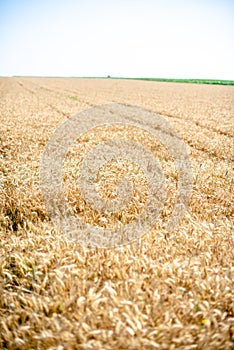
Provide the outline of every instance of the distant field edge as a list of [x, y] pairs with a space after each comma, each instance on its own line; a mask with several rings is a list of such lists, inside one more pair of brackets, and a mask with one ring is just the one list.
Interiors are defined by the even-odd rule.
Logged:
[[79, 77], [81, 78], [85, 78], [108, 79], [112, 79], [131, 80], [150, 81], [163, 82], [169, 82], [182, 83], [199, 84], [203, 84], [222, 85], [234, 85], [234, 80], [230, 80], [212, 79], [187, 79], [167, 78], [158, 78], [130, 77], [116, 77], [112, 76], [108, 75], [110, 76], [100, 77]]
[[99, 79], [111, 79], [132, 80], [148, 81], [163, 82], [170, 82], [181, 83], [200, 84], [223, 85], [225, 85], [234, 86], [234, 80], [209, 79], [187, 79], [167, 78], [163, 78], [131, 77], [118, 77], [110, 76], [110, 75], [102, 77], [83, 76], [23, 76], [15, 75], [13, 76], [0, 76], [0, 78], [18, 77], [18, 78], [22, 77], [33, 78], [68, 78]]

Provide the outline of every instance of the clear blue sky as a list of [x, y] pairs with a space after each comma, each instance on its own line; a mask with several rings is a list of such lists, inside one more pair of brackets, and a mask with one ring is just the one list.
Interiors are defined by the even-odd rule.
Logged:
[[102, 0], [0, 0], [0, 75], [85, 76], [107, 76], [185, 78], [234, 79], [234, 0]]

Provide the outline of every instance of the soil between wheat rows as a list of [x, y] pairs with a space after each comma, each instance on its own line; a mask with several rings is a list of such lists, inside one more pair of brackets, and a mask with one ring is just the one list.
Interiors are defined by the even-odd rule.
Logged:
[[[211, 349], [234, 349], [234, 343], [234, 183], [234, 87], [104, 79], [32, 78], [15, 77], [11, 78], [0, 78], [0, 298], [0, 349], [104, 349]], [[45, 209], [40, 190], [39, 177], [40, 162], [46, 143], [59, 125], [73, 115], [94, 106], [112, 102], [139, 105], [166, 117], [188, 147], [193, 170], [194, 185], [188, 212], [179, 228], [167, 235], [162, 226], [170, 215], [176, 192], [175, 175], [166, 152], [148, 139], [148, 148], [161, 160], [166, 176], [167, 193], [166, 204], [158, 220], [157, 226], [138, 241], [121, 248], [111, 249], [91, 249], [70, 241], [62, 233], [55, 230]], [[67, 196], [74, 211], [92, 224], [104, 225], [100, 217], [93, 215], [73, 186], [73, 175], [74, 160], [70, 159], [65, 177], [67, 185]], [[102, 136], [98, 133], [82, 138], [77, 142], [78, 156]], [[114, 182], [108, 182], [108, 168], [103, 168], [100, 191], [111, 198]], [[140, 191], [136, 200], [120, 220], [129, 220], [138, 215]], [[140, 185], [145, 186], [140, 176], [136, 174], [136, 190]], [[121, 169], [113, 165], [110, 176]], [[137, 135], [140, 141], [145, 142], [145, 135]]]

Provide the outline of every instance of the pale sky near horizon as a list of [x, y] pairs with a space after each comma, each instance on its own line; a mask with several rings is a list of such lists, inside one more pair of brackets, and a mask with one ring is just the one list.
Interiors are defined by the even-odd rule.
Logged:
[[24, 75], [43, 76], [99, 76], [181, 78], [223, 79], [234, 80], [234, 0], [120, 0], [116, 1], [98, 0], [18, 0], [0, 0], [0, 76]]

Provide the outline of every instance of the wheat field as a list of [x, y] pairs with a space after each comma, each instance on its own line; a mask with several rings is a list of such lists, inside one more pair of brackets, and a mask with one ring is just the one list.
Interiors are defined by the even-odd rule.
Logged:
[[[234, 188], [234, 86], [199, 85], [111, 79], [41, 78], [0, 78], [0, 266], [0, 349], [88, 350], [131, 349], [229, 350], [234, 349]], [[154, 141], [142, 134], [134, 135], [154, 153], [162, 163], [166, 177], [167, 193], [166, 204], [159, 217], [156, 227], [141, 238], [131, 244], [113, 249], [92, 249], [67, 239], [63, 233], [55, 229], [45, 209], [40, 188], [39, 173], [42, 155], [46, 144], [57, 127], [73, 115], [89, 108], [107, 103], [125, 103], [143, 107], [165, 117], [177, 132], [188, 148], [193, 171], [193, 189], [188, 210], [179, 228], [168, 234], [164, 231], [164, 221], [171, 215], [171, 208], [176, 196], [176, 176], [167, 153]], [[105, 226], [106, 221], [94, 215], [75, 188], [74, 177], [74, 163], [71, 156], [65, 176], [67, 196], [74, 211], [90, 223]], [[133, 167], [137, 198], [122, 218], [123, 221], [139, 214], [139, 202], [144, 203], [144, 183], [139, 169]], [[115, 165], [111, 169], [103, 168], [100, 190], [111, 196], [115, 182], [108, 184], [108, 170], [111, 175], [129, 170], [129, 165]], [[75, 154], [78, 158], [104, 135], [101, 131], [78, 140]]]

